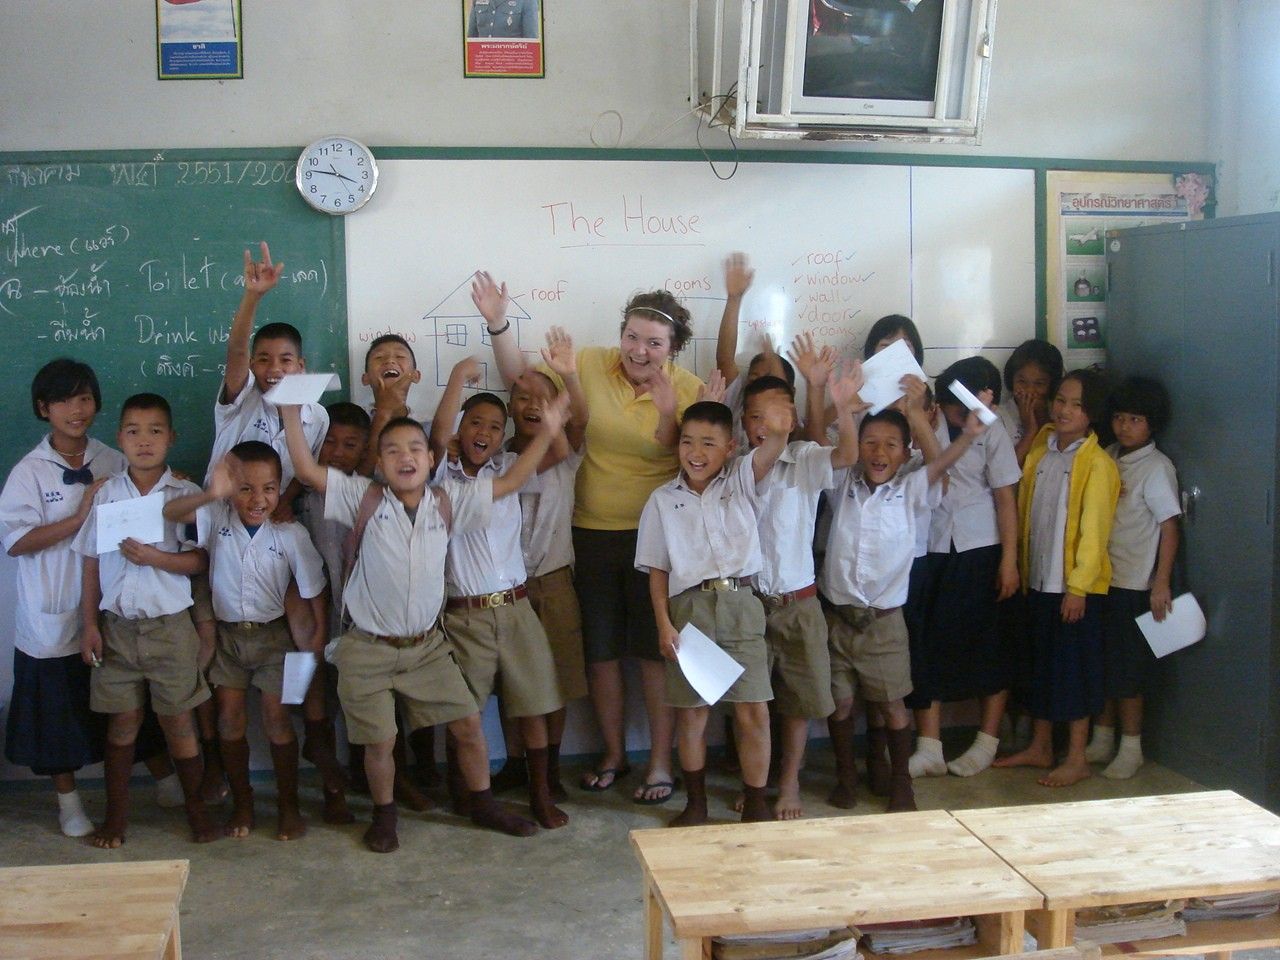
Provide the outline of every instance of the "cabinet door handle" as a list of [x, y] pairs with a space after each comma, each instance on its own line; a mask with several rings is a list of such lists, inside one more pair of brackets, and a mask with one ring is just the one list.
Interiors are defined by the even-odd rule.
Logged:
[[1195, 510], [1195, 506], [1201, 491], [1199, 487], [1194, 485], [1187, 489], [1181, 490], [1181, 506], [1184, 519], [1189, 523], [1194, 522]]

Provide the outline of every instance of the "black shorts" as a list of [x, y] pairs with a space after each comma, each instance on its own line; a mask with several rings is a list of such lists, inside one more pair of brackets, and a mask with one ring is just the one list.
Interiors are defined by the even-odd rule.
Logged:
[[1144, 693], [1156, 659], [1135, 620], [1137, 616], [1150, 612], [1150, 592], [1112, 587], [1103, 600], [1103, 642], [1105, 659], [1104, 692], [1108, 699], [1128, 699]]
[[658, 649], [656, 625], [649, 593], [648, 576], [634, 568], [638, 530], [607, 531], [573, 527], [572, 533], [575, 556], [574, 583], [581, 610], [585, 661], [588, 665], [628, 657], [657, 661], [662, 659]]

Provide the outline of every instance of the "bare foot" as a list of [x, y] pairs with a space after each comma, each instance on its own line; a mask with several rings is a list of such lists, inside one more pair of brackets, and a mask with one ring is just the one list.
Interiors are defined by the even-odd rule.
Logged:
[[800, 797], [799, 784], [780, 783], [780, 789], [778, 798], [774, 806], [774, 813], [777, 820], [792, 820], [801, 818], [804, 812]]
[[89, 840], [90, 844], [96, 848], [103, 849], [116, 849], [123, 845], [125, 838], [124, 830], [117, 830], [104, 824], [90, 835]]
[[236, 805], [224, 828], [225, 835], [234, 839], [246, 838], [255, 825], [255, 817], [251, 801], [243, 805]]
[[1076, 762], [1066, 761], [1036, 782], [1042, 785], [1052, 787], [1063, 787], [1070, 786], [1090, 777], [1092, 773], [1087, 761]]
[[1023, 767], [1027, 766], [1048, 769], [1053, 766], [1053, 757], [1051, 748], [1047, 749], [1040, 749], [1033, 747], [1028, 747], [1027, 749], [1005, 757], [998, 758], [993, 761], [992, 766], [1000, 768], [1009, 767]]

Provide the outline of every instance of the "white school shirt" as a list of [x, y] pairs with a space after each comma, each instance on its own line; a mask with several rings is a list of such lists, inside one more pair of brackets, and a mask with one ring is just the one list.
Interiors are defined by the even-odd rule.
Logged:
[[654, 569], [669, 571], [669, 598], [710, 579], [753, 577], [762, 567], [758, 521], [759, 497], [753, 475], [754, 451], [726, 464], [700, 495], [689, 488], [683, 474], [657, 488], [650, 496], [639, 519], [635, 565], [642, 573]]
[[1085, 438], [1075, 441], [1064, 450], [1058, 449], [1056, 432], [1048, 436], [1048, 450], [1037, 464], [1029, 524], [1029, 589], [1040, 592], [1060, 594], [1066, 592], [1065, 539], [1071, 471], [1075, 456]]
[[[79, 641], [82, 558], [72, 550], [72, 536], [43, 550], [17, 557], [17, 583], [14, 625], [14, 647], [33, 658], [53, 658], [79, 654]], [[79, 483], [64, 484], [62, 471], [72, 469], [61, 455], [52, 449], [47, 436], [13, 467], [0, 494], [0, 526], [6, 551], [35, 528], [63, 520], [75, 513], [87, 488]], [[90, 468], [95, 478], [113, 475], [127, 467], [124, 456], [95, 439], [88, 439], [82, 465]]]
[[889, 610], [905, 604], [910, 571], [914, 557], [922, 506], [931, 494], [927, 469], [901, 469], [893, 478], [872, 490], [865, 481], [861, 465], [836, 472], [836, 487], [829, 495], [832, 516], [829, 537], [818, 587], [832, 603]]
[[309, 533], [313, 544], [322, 559], [330, 590], [329, 619], [329, 634], [332, 639], [341, 635], [342, 573], [342, 547], [350, 527], [325, 517], [325, 495], [309, 488], [300, 499], [299, 521]]
[[[913, 555], [913, 560], [926, 556], [929, 551], [929, 535], [932, 513], [941, 504], [943, 484], [940, 482], [929, 486], [926, 496], [915, 506], [915, 537]], [[903, 473], [912, 472], [922, 469], [925, 465], [922, 452], [913, 446], [909, 461], [901, 468]]]
[[[186, 575], [167, 572], [153, 566], [130, 563], [118, 549], [101, 554], [97, 550], [97, 518], [100, 505], [138, 498], [142, 496], [126, 470], [109, 479], [98, 492], [93, 509], [73, 541], [72, 548], [82, 556], [98, 557], [101, 594], [99, 609], [130, 620], [160, 617], [180, 612], [192, 605], [191, 578]], [[179, 553], [197, 546], [187, 535], [186, 525], [165, 520], [163, 540], [152, 545], [165, 552]], [[150, 493], [162, 492], [165, 502], [180, 497], [201, 493], [201, 488], [189, 481], [177, 480], [167, 468]]]
[[766, 594], [790, 593], [815, 583], [813, 539], [821, 492], [835, 484], [831, 460], [835, 449], [809, 441], [793, 441], [786, 446], [771, 471], [767, 488], [759, 497], [758, 522], [762, 567], [756, 578], [757, 589]]
[[[205, 482], [209, 481], [213, 468], [238, 443], [251, 440], [262, 441], [275, 449], [281, 458], [282, 472], [280, 488], [282, 492], [296, 475], [289, 455], [279, 407], [265, 400], [251, 371], [242, 390], [228, 403], [221, 402], [224, 384], [220, 383], [214, 409], [215, 435]], [[329, 426], [329, 415], [321, 404], [302, 404], [301, 418], [304, 437], [314, 457], [318, 457]]]
[[525, 570], [528, 576], [541, 576], [574, 563], [571, 523], [575, 494], [576, 473], [584, 457], [585, 445], [581, 450], [571, 451], [566, 458], [547, 470], [538, 473], [525, 484], [518, 495], [521, 518], [520, 542]]
[[1122, 456], [1118, 445], [1113, 443], [1106, 451], [1116, 460], [1120, 472], [1121, 490], [1108, 547], [1112, 568], [1111, 586], [1133, 590], [1149, 590], [1155, 567], [1160, 536], [1159, 525], [1166, 520], [1181, 515], [1176, 473], [1173, 463], [1151, 443]]
[[994, 411], [997, 415], [1012, 443], [1015, 447], [1024, 438], [1025, 434], [1019, 409], [1012, 395], [1012, 391], [1008, 391], [1000, 403], [995, 406]]
[[[947, 488], [932, 515], [929, 532], [929, 551], [948, 554], [953, 544], [958, 553], [999, 544], [1000, 540], [993, 490], [1020, 482], [1021, 474], [1009, 435], [1000, 426], [993, 424], [973, 439], [968, 448], [949, 470]], [[952, 443], [946, 417], [941, 417], [934, 434], [943, 450]]]
[[[436, 621], [444, 602], [446, 554], [450, 535], [430, 490], [425, 491], [414, 518], [410, 519], [405, 506], [385, 487], [380, 501], [365, 527], [357, 559], [342, 598], [352, 621], [359, 628], [374, 635], [404, 637], [425, 633]], [[464, 485], [447, 477], [438, 485], [451, 502], [451, 530], [463, 534], [487, 524], [492, 503], [492, 482], [486, 475]], [[361, 476], [348, 476], [330, 466], [325, 497], [325, 517], [351, 527], [355, 522], [362, 499], [372, 480]]]
[[284, 615], [284, 597], [291, 580], [296, 580], [300, 595], [306, 600], [322, 594], [325, 584], [322, 561], [302, 524], [294, 522], [280, 524], [267, 519], [251, 537], [231, 502], [224, 500], [205, 505], [196, 512], [199, 544], [209, 552], [211, 586], [215, 616], [219, 621], [267, 623]]
[[[521, 506], [518, 496], [513, 495], [492, 501], [488, 523], [484, 527], [464, 532], [455, 529], [449, 540], [446, 568], [446, 588], [448, 597], [469, 597], [509, 590], [526, 582], [526, 571], [521, 546]], [[459, 461], [445, 461], [437, 469], [432, 485], [439, 485], [446, 477], [455, 485], [464, 486], [484, 477], [490, 482], [506, 473], [518, 459], [518, 454], [501, 450], [481, 466], [475, 479], [466, 475]]]

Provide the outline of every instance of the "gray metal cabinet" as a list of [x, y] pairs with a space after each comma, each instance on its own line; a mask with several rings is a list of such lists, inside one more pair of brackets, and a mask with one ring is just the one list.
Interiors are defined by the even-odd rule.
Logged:
[[1148, 708], [1146, 746], [1153, 759], [1208, 786], [1229, 788], [1280, 810], [1280, 591], [1275, 504], [1278, 487], [1277, 433], [1280, 303], [1277, 296], [1277, 264], [1280, 259], [1280, 214], [1121, 230], [1108, 235], [1108, 357], [1113, 376], [1148, 375], [1163, 381], [1174, 400], [1173, 423], [1159, 443], [1177, 466], [1184, 504], [1183, 543], [1175, 588], [1191, 589], [1204, 607], [1210, 627], [1205, 641], [1160, 661]]

